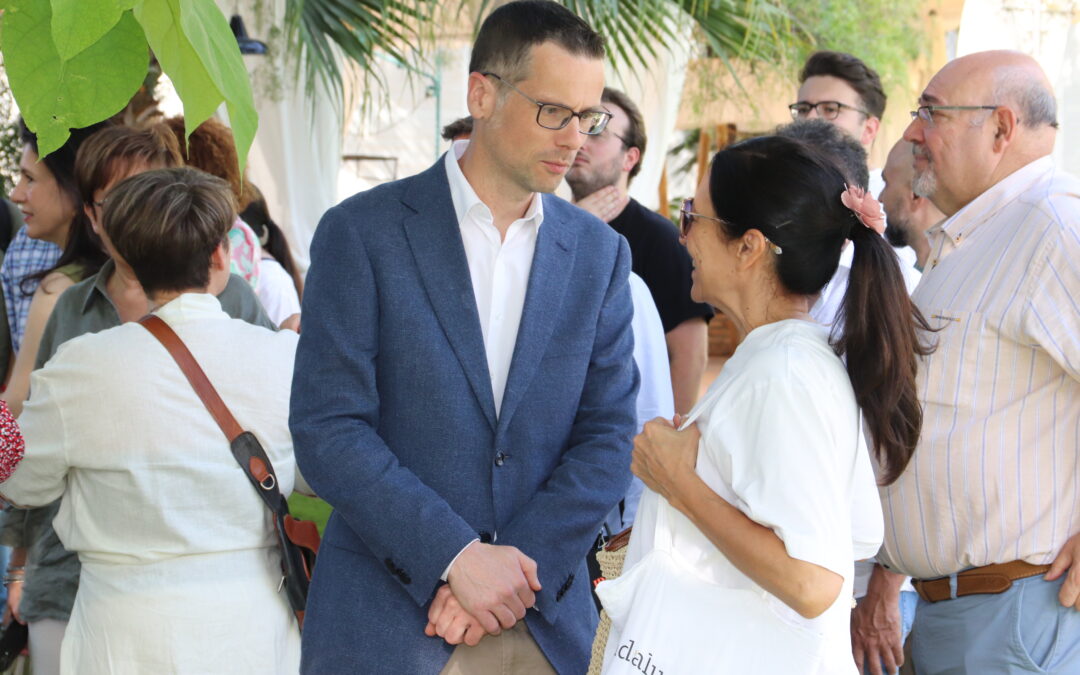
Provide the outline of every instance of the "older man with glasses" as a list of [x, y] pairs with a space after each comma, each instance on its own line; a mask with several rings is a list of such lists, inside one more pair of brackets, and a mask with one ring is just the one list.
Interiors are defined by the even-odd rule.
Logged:
[[325, 214], [313, 240], [291, 413], [297, 458], [313, 488], [336, 509], [327, 527], [304, 623], [303, 673], [578, 673], [586, 671], [596, 621], [585, 558], [605, 516], [625, 493], [630, 481], [629, 464], [638, 381], [631, 334], [630, 255], [626, 242], [599, 220], [552, 196], [587, 137], [601, 133], [611, 116], [602, 106], [604, 40], [583, 21], [554, 1], [523, 0], [498, 7], [481, 26], [470, 60], [467, 101], [474, 124], [470, 141], [457, 141], [447, 155], [424, 173], [356, 195]]
[[940, 327], [937, 350], [920, 364], [919, 395], [924, 411], [922, 434], [912, 460], [898, 481], [882, 489], [886, 539], [880, 560], [891, 569], [912, 576], [921, 599], [913, 631], [915, 669], [921, 674], [970, 673], [1080, 673], [1080, 340], [1080, 180], [1058, 169], [1051, 158], [1056, 136], [1056, 101], [1046, 76], [1035, 60], [1016, 52], [989, 51], [950, 61], [927, 85], [903, 137], [913, 144], [914, 192], [931, 200], [948, 218], [929, 230], [930, 254], [922, 281], [912, 297], [925, 316]]

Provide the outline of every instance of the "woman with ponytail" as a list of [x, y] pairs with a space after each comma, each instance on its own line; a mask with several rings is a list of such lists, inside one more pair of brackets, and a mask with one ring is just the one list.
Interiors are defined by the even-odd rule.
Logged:
[[[744, 339], [708, 391], [685, 419], [651, 421], [636, 439], [632, 469], [654, 493], [646, 493], [626, 560], [625, 577], [663, 540], [638, 526], [670, 523], [672, 556], [695, 570], [703, 603], [725, 589], [755, 598], [744, 611], [719, 610], [712, 626], [713, 672], [854, 673], [849, 628], [853, 561], [875, 555], [884, 531], [870, 454], [877, 460], [885, 484], [895, 480], [910, 459], [920, 430], [921, 412], [915, 396], [916, 362], [924, 350], [918, 333], [927, 324], [909, 300], [895, 255], [879, 234], [884, 223], [876, 200], [845, 183], [842, 172], [827, 158], [793, 138], [764, 137], [731, 146], [715, 155], [710, 172], [682, 212], [683, 237], [694, 263], [692, 297], [726, 313]], [[845, 239], [854, 245], [854, 259], [841, 316], [832, 330], [813, 322], [808, 312], [837, 267]], [[770, 631], [769, 648], [761, 648], [761, 616], [778, 618], [784, 630]], [[614, 625], [634, 626], [633, 613], [657, 611], [637, 601], [627, 616], [613, 617]], [[630, 637], [614, 629], [607, 653], [617, 655], [619, 640]], [[660, 646], [677, 661], [688, 645]], [[659, 670], [658, 650], [637, 640], [633, 649], [650, 649]], [[617, 664], [604, 663], [607, 672], [620, 672]], [[641, 519], [653, 499], [652, 518]], [[597, 592], [606, 601], [603, 583]]]

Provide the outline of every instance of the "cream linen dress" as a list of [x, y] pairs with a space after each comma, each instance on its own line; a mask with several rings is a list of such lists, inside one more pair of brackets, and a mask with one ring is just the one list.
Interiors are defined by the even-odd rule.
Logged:
[[[21, 506], [43, 505], [64, 496], [54, 527], [65, 547], [78, 553], [82, 566], [79, 591], [62, 646], [60, 672], [73, 675], [197, 673], [266, 674], [299, 672], [300, 633], [279, 586], [281, 576], [273, 526], [268, 512], [232, 456], [227, 441], [164, 347], [140, 325], [131, 323], [68, 341], [32, 379], [32, 395], [19, 421], [26, 439], [26, 457], [0, 491]], [[284, 495], [293, 492], [296, 470], [287, 422], [296, 333], [276, 333], [228, 317], [211, 294], [184, 294], [156, 311], [181, 336], [241, 425], [259, 438], [274, 464]]]

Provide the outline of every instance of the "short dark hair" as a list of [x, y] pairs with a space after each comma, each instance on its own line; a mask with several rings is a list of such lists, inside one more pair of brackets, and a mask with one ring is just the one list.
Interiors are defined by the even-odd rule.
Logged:
[[452, 141], [462, 136], [466, 136], [471, 134], [473, 129], [473, 120], [471, 116], [467, 116], [458, 119], [443, 127], [441, 134], [442, 138], [447, 141]]
[[79, 148], [75, 163], [75, 175], [82, 201], [87, 205], [92, 205], [94, 192], [103, 188], [111, 181], [134, 164], [141, 163], [152, 169], [177, 167], [184, 164], [177, 139], [168, 127], [159, 122], [142, 129], [119, 125], [111, 126], [96, 133]]
[[845, 81], [856, 91], [865, 109], [873, 116], [881, 119], [884, 113], [887, 99], [879, 75], [861, 60], [850, 54], [833, 51], [820, 51], [813, 54], [807, 59], [799, 76], [800, 85], [809, 78], [816, 76], [831, 76]]
[[629, 172], [628, 179], [632, 180], [640, 171], [646, 147], [647, 140], [644, 121], [640, 111], [634, 102], [623, 92], [613, 88], [605, 87], [602, 97], [603, 103], [610, 103], [618, 107], [627, 115], [628, 121], [627, 129], [622, 136], [623, 143], [628, 148], [637, 148], [639, 152], [639, 160]]
[[849, 185], [855, 185], [867, 191], [869, 183], [869, 172], [867, 162], [867, 154], [861, 143], [835, 125], [823, 119], [798, 119], [788, 124], [779, 126], [775, 131], [778, 136], [800, 140], [815, 148], [833, 160], [844, 175]]
[[117, 251], [130, 266], [147, 294], [207, 287], [210, 277], [210, 259], [216, 248], [224, 243], [236, 217], [234, 200], [229, 186], [224, 180], [195, 169], [182, 167], [148, 171], [126, 179], [111, 191], [105, 202], [102, 224]]
[[755, 228], [783, 251], [775, 256], [775, 271], [782, 287], [793, 294], [812, 295], [819, 292], [836, 272], [844, 240], [850, 238], [855, 250], [841, 312], [830, 339], [835, 352], [844, 356], [855, 398], [863, 412], [887, 484], [895, 481], [909, 462], [919, 435], [922, 413], [916, 394], [917, 357], [931, 351], [921, 343], [918, 329], [931, 329], [908, 295], [895, 253], [884, 239], [866, 226], [841, 202], [845, 179], [839, 168], [819, 151], [801, 141], [771, 135], [737, 143], [715, 154], [709, 174], [709, 196], [720, 223], [720, 236], [731, 240]]
[[518, 0], [498, 7], [483, 22], [474, 42], [468, 72], [492, 72], [509, 82], [519, 82], [528, 76], [530, 51], [532, 47], [550, 41], [575, 55], [601, 59], [605, 56], [604, 39], [582, 19], [558, 3], [548, 0]]

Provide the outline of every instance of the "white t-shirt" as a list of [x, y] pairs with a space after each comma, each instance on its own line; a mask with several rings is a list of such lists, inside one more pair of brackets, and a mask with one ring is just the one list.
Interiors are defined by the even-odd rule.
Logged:
[[[690, 415], [702, 433], [696, 470], [708, 486], [756, 522], [774, 530], [792, 557], [816, 564], [842, 576], [845, 582], [834, 604], [818, 618], [806, 619], [770, 595], [771, 607], [787, 621], [823, 634], [826, 655], [824, 673], [851, 671], [849, 619], [854, 560], [874, 556], [883, 538], [881, 507], [871, 462], [861, 431], [861, 418], [845, 367], [829, 346], [825, 327], [805, 321], [787, 320], [758, 327], [747, 335]], [[741, 572], [680, 513], [673, 513], [675, 536], [673, 551], [705, 579], [726, 587], [758, 590], [757, 584]], [[641, 558], [653, 546], [649, 536], [636, 536], [631, 539], [625, 569]], [[636, 528], [656, 521], [643, 502]], [[723, 621], [737, 621], [739, 617], [717, 617], [717, 633], [723, 634]]]
[[[645, 422], [660, 417], [671, 420], [674, 415], [674, 404], [666, 340], [661, 319], [648, 287], [638, 275], [630, 272], [629, 281], [634, 310], [632, 325], [634, 340], [634, 360], [640, 375], [640, 384], [636, 401], [637, 431], [640, 432]], [[622, 504], [618, 505], [606, 519], [604, 524], [610, 535], [616, 534], [633, 523], [644, 486], [640, 479], [634, 476]]]
[[266, 257], [261, 260], [259, 276], [256, 289], [257, 295], [271, 321], [276, 325], [280, 325], [285, 319], [301, 311], [300, 301], [293, 279], [283, 267], [274, 258]]

